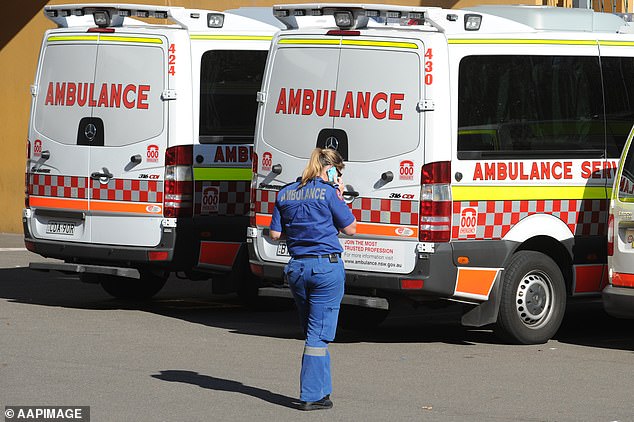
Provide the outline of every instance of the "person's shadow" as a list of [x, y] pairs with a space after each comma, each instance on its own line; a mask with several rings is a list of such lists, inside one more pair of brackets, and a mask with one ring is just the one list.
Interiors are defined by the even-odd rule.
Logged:
[[221, 391], [235, 392], [255, 397], [271, 403], [293, 409], [298, 409], [300, 403], [298, 399], [293, 398], [272, 392], [268, 390], [246, 385], [237, 381], [213, 377], [206, 375], [202, 375], [196, 372], [181, 370], [168, 370], [162, 371], [158, 374], [151, 375], [152, 377], [163, 381], [178, 382], [196, 385], [202, 388]]

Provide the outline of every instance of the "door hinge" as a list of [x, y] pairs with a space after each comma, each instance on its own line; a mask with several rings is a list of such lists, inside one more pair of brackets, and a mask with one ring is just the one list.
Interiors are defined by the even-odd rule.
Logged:
[[256, 99], [257, 102], [260, 103], [264, 104], [266, 101], [266, 94], [267, 93], [259, 91], [261, 92], [257, 92]]
[[163, 101], [174, 100], [176, 99], [177, 95], [176, 91], [168, 89], [169, 90], [164, 90], [161, 94], [161, 98]]
[[416, 107], [418, 112], [433, 111], [435, 107], [433, 100], [429, 99], [423, 99], [425, 100], [421, 100], [418, 102]]
[[34, 84], [30, 85], [30, 91], [32, 96], [36, 96], [38, 92], [38, 85]]

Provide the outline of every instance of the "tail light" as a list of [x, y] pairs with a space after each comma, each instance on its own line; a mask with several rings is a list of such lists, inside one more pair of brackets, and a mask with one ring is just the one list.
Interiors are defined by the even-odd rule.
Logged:
[[451, 175], [451, 169], [450, 162], [435, 162], [426, 164], [422, 167], [421, 178], [421, 195], [419, 215], [419, 240], [426, 242], [449, 242], [451, 234], [451, 212], [452, 204], [450, 183]]
[[615, 215], [611, 214], [608, 218], [608, 256], [610, 256], [614, 255], [614, 216]]
[[193, 210], [193, 147], [190, 145], [179, 146], [171, 147], [166, 150], [165, 157], [164, 199], [164, 216], [173, 218], [178, 217], [191, 217]]
[[249, 218], [250, 216], [250, 226], [254, 227], [256, 226], [255, 213], [255, 206], [257, 183], [258, 176], [257, 172], [258, 166], [258, 156], [255, 150], [252, 154], [252, 175], [250, 191]]
[[25, 195], [24, 204], [25, 208], [29, 208], [30, 207], [29, 196], [29, 185], [30, 177], [29, 170], [31, 154], [31, 147], [30, 140], [27, 139], [27, 161], [25, 175]]

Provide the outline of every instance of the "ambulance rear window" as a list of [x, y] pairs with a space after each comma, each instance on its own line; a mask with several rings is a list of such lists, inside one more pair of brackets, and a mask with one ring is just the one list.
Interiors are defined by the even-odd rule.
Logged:
[[624, 160], [621, 178], [619, 182], [618, 196], [620, 200], [630, 202], [634, 202], [634, 148], [630, 147]]
[[201, 143], [217, 143], [253, 142], [257, 109], [256, 93], [260, 90], [267, 55], [267, 51], [223, 50], [204, 52], [201, 61], [200, 100], [200, 123], [199, 130]]
[[601, 86], [601, 74], [598, 57], [558, 56], [469, 56], [462, 59], [459, 70], [458, 103], [458, 157], [462, 159], [539, 157], [544, 158], [555, 158], [563, 155], [602, 157], [605, 150], [605, 135], [603, 97]]

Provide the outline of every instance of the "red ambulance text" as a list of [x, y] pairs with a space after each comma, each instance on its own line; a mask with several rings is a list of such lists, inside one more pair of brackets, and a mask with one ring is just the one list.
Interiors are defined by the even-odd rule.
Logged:
[[94, 107], [106, 107], [121, 108], [122, 104], [126, 109], [148, 109], [149, 105], [148, 100], [148, 96], [150, 89], [150, 85], [120, 84], [110, 84], [104, 83], [96, 87], [94, 83], [81, 82], [77, 83], [73, 82], [49, 82], [45, 103], [45, 105], [65, 106]]
[[276, 109], [276, 114], [317, 115], [318, 116], [338, 117], [361, 118], [368, 119], [370, 116], [378, 120], [403, 120], [401, 109], [405, 94], [379, 92], [374, 94], [370, 92], [355, 92], [349, 91], [345, 92], [342, 106], [338, 109], [336, 105], [337, 92], [333, 90], [292, 89], [281, 88]]

